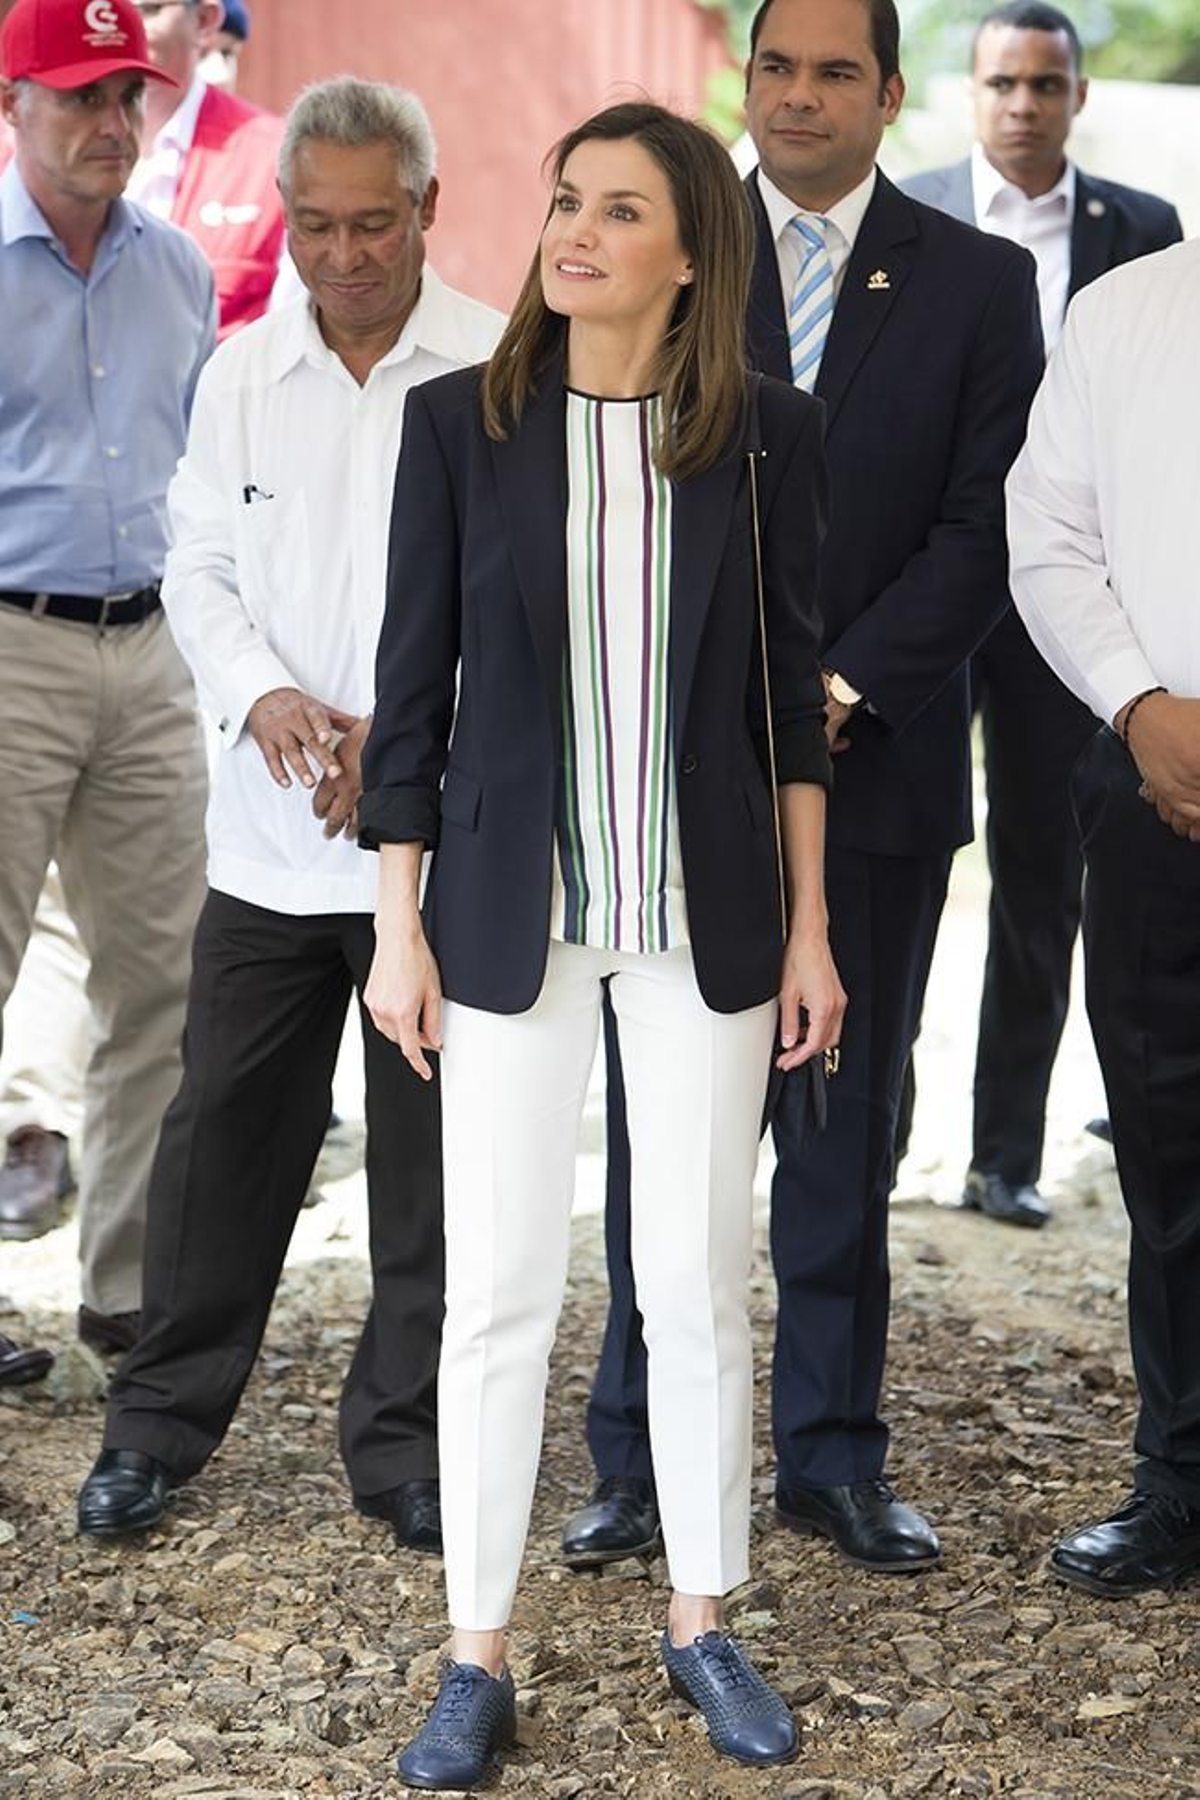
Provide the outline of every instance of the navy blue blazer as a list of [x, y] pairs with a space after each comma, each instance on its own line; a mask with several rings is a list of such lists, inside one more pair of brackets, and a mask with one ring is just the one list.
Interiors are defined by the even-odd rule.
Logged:
[[[846, 730], [853, 746], [836, 760], [828, 840], [849, 849], [888, 854], [944, 853], [971, 838], [969, 658], [1009, 604], [1003, 482], [1024, 437], [1026, 415], [1044, 366], [1033, 257], [908, 198], [881, 174], [846, 268], [815, 387], [824, 404], [832, 508], [821, 567], [822, 660], [867, 696], [873, 710], [857, 709]], [[748, 345], [754, 365], [785, 380], [790, 371], [783, 297], [770, 229], [753, 172], [746, 182], [757, 225], [757, 254], [748, 321]]]
[[[1181, 241], [1184, 233], [1176, 208], [1155, 195], [1086, 174], [1077, 168], [1075, 204], [1071, 231], [1069, 298], [1108, 270]], [[975, 224], [974, 201], [970, 158], [958, 163], [914, 176], [902, 183], [903, 191], [967, 223]]]
[[[541, 989], [548, 944], [553, 839], [563, 755], [561, 705], [567, 594], [565, 400], [560, 372], [545, 377], [507, 442], [490, 441], [483, 428], [476, 369], [451, 373], [412, 390], [407, 399], [390, 537], [386, 611], [378, 650], [376, 710], [363, 758], [360, 842], [419, 841], [434, 847], [424, 906], [425, 927], [449, 998], [501, 1014], [526, 1010]], [[765, 1002], [779, 992], [782, 935], [772, 810], [765, 770], [766, 725], [758, 640], [747, 458], [755, 411], [761, 432], [760, 505], [778, 780], [829, 780], [818, 657], [817, 562], [827, 500], [818, 404], [790, 386], [763, 381], [757, 406], [715, 467], [673, 485], [669, 656], [680, 837], [691, 942], [700, 991], [713, 1011], [732, 1012]]]

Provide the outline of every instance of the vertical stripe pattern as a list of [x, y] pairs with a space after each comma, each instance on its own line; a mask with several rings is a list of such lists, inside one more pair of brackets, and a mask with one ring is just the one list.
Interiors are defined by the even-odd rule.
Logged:
[[789, 307], [788, 329], [793, 383], [805, 392], [812, 393], [817, 379], [835, 300], [833, 269], [827, 243], [828, 221], [821, 215], [796, 215], [790, 226], [801, 238], [802, 256]]
[[663, 952], [688, 942], [672, 759], [672, 724], [669, 683], [671, 489], [651, 458], [661, 411], [657, 397], [624, 402], [567, 393], [567, 545], [568, 619], [562, 679], [563, 762], [557, 824], [551, 934], [573, 944], [641, 953]]

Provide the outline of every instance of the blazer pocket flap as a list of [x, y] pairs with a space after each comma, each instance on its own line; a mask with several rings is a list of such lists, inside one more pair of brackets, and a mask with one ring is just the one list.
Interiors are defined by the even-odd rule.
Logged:
[[440, 809], [442, 818], [464, 829], [474, 831], [477, 826], [482, 794], [481, 784], [461, 771], [451, 768], [445, 773], [441, 795]]

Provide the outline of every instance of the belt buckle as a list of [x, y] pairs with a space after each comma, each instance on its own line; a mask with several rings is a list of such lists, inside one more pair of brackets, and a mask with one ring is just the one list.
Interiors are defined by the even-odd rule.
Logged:
[[141, 590], [137, 589], [107, 594], [102, 597], [100, 614], [96, 627], [102, 632], [108, 624], [110, 607], [127, 601], [135, 597]]

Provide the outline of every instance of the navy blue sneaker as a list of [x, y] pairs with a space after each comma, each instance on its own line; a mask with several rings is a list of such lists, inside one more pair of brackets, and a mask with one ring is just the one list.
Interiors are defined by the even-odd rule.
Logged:
[[482, 1780], [496, 1752], [516, 1742], [515, 1689], [510, 1671], [494, 1678], [478, 1665], [449, 1662], [445, 1667], [440, 1692], [427, 1721], [398, 1760], [398, 1774], [411, 1787], [429, 1790], [461, 1790], [473, 1788]]
[[751, 1664], [732, 1635], [712, 1630], [696, 1638], [692, 1645], [676, 1649], [665, 1632], [660, 1647], [672, 1690], [704, 1715], [713, 1747], [720, 1753], [747, 1765], [770, 1765], [791, 1761], [799, 1752], [799, 1736], [789, 1708]]

